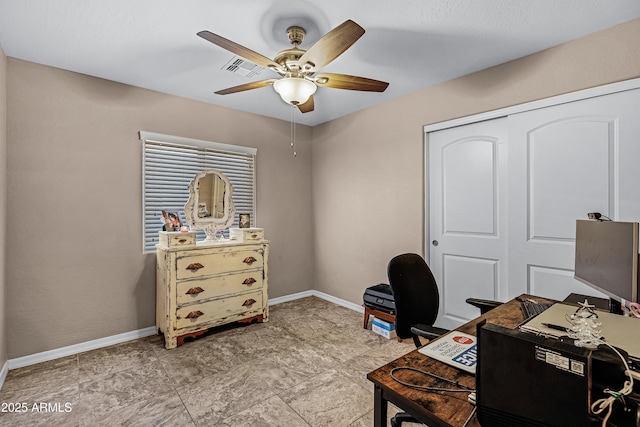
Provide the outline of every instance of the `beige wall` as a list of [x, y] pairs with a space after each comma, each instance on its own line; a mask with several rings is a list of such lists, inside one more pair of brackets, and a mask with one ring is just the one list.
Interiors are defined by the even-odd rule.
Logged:
[[[137, 132], [141, 130], [258, 147], [258, 226], [264, 227], [271, 242], [271, 298], [314, 289], [360, 304], [364, 287], [386, 280], [386, 263], [396, 253], [423, 251], [423, 125], [624, 79], [640, 76], [640, 20], [636, 20], [512, 62], [439, 85], [314, 128], [298, 128], [298, 158], [292, 158], [288, 143], [289, 123], [162, 94], [18, 60], [0, 58], [0, 116], [3, 96], [2, 72], [7, 71], [7, 219], [6, 316], [0, 316], [0, 328], [6, 318], [7, 337], [0, 336], [0, 351], [8, 346], [8, 357], [14, 358], [154, 325], [154, 257], [141, 254], [141, 152]], [[4, 124], [0, 120], [0, 150], [4, 144]], [[0, 164], [0, 190], [4, 174]], [[0, 203], [0, 225], [4, 217]]]
[[6, 297], [6, 247], [7, 243], [6, 234], [6, 225], [7, 161], [6, 151], [7, 145], [7, 133], [6, 120], [7, 108], [6, 99], [7, 85], [6, 81], [7, 69], [7, 60], [1, 45], [0, 48], [0, 370], [4, 366], [7, 359]]
[[404, 252], [423, 253], [424, 235], [423, 214], [424, 194], [423, 137], [422, 126], [595, 86], [640, 77], [640, 19], [629, 22], [570, 42], [536, 54], [422, 90], [404, 97], [313, 128], [312, 162], [313, 166], [313, 201], [315, 217], [315, 289], [355, 303], [361, 303], [364, 288], [372, 284], [387, 281], [386, 266], [391, 257]]
[[155, 322], [155, 254], [143, 255], [141, 237], [141, 145], [137, 132], [141, 130], [238, 145], [257, 147], [257, 226], [264, 227], [267, 238], [271, 240], [270, 293], [271, 298], [312, 289], [311, 226], [311, 128], [299, 125], [297, 136], [297, 157], [293, 159], [289, 144], [290, 126], [288, 122], [253, 115], [15, 59], [8, 58], [8, 132], [8, 219], [7, 298], [8, 356], [14, 358], [152, 326]]

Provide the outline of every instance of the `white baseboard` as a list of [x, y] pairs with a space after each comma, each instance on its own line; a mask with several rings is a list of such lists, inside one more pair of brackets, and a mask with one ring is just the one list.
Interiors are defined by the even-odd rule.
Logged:
[[69, 346], [43, 352], [8, 360], [7, 364], [9, 370], [31, 365], [60, 358], [120, 343], [153, 335], [157, 333], [155, 327], [149, 327], [143, 329], [115, 335]]
[[273, 298], [269, 298], [268, 303], [269, 306], [276, 305], [278, 304], [295, 300], [311, 296], [314, 296], [314, 291], [304, 291], [297, 293], [288, 295], [280, 297]]
[[360, 313], [364, 313], [364, 309], [361, 305], [355, 304], [345, 300], [332, 296], [328, 294], [317, 291], [312, 291], [313, 296], [326, 300], [333, 303], [358, 312]]
[[286, 295], [286, 296], [269, 299], [269, 304], [270, 306], [311, 296], [314, 296], [333, 303], [358, 312], [360, 313], [364, 313], [364, 308], [361, 306], [336, 297], [330, 295], [325, 293], [313, 290], [308, 290], [310, 291], [306, 291], [294, 294]]
[[[0, 390], [9, 370], [27, 366], [52, 360], [120, 343], [153, 335], [157, 333], [155, 326], [142, 329], [73, 345], [43, 352], [8, 360], [4, 365], [0, 374]], [[269, 300], [269, 306], [274, 305], [307, 297], [314, 296], [353, 310], [362, 313], [364, 312], [363, 307], [353, 303], [343, 300], [322, 292], [311, 290], [274, 298]]]

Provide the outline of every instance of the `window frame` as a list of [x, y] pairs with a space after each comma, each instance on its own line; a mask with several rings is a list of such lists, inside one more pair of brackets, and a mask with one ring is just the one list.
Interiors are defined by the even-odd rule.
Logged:
[[[189, 195], [188, 183], [202, 170], [215, 169], [228, 176], [234, 188], [233, 199], [237, 210], [233, 226], [238, 226], [238, 213], [250, 213], [252, 227], [256, 219], [256, 168], [257, 148], [234, 145], [143, 131], [139, 131], [139, 138], [142, 142], [142, 186], [142, 245], [143, 253], [155, 253], [159, 232], [162, 228], [162, 208], [179, 212], [181, 220], [185, 220], [184, 207]], [[172, 184], [168, 184], [167, 192], [162, 193], [163, 188], [156, 185], [160, 175], [169, 176], [174, 184], [173, 191], [169, 190]], [[173, 165], [179, 167], [178, 172], [160, 173], [156, 168]], [[184, 195], [176, 193], [176, 185], [181, 188], [184, 183]], [[205, 234], [198, 230], [198, 240], [202, 240]], [[173, 155], [177, 155], [176, 160], [169, 159]], [[152, 193], [148, 191], [150, 187], [154, 189]]]

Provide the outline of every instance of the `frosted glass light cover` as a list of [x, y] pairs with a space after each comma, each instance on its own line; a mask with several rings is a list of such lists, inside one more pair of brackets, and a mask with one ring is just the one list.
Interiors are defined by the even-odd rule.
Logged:
[[309, 98], [312, 95], [316, 92], [317, 86], [312, 82], [303, 78], [293, 77], [286, 77], [276, 81], [273, 85], [274, 89], [281, 97], [285, 102], [293, 105], [304, 104]]

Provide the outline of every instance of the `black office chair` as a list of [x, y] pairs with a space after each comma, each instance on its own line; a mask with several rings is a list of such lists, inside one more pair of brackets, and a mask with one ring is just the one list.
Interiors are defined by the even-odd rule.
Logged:
[[433, 326], [437, 316], [439, 307], [439, 294], [436, 282], [429, 267], [421, 256], [413, 253], [407, 253], [395, 257], [389, 262], [387, 272], [394, 299], [396, 310], [396, 320], [395, 324], [397, 337], [404, 339], [411, 337], [417, 347], [422, 347], [419, 336], [432, 340], [450, 331], [449, 330]]
[[[433, 326], [437, 316], [439, 307], [439, 294], [436, 282], [429, 267], [421, 256], [413, 253], [406, 253], [395, 257], [389, 262], [387, 272], [394, 299], [396, 310], [396, 319], [395, 324], [397, 337], [404, 339], [412, 337], [416, 347], [422, 347], [419, 336], [432, 340], [450, 331], [449, 330]], [[400, 427], [403, 422], [418, 422], [407, 413], [400, 412], [391, 418], [391, 427]]]
[[[435, 279], [429, 267], [421, 256], [412, 253], [395, 256], [388, 264], [388, 279], [393, 293], [396, 310], [396, 320], [395, 324], [397, 337], [404, 339], [412, 337], [416, 347], [421, 347], [420, 336], [431, 340], [449, 332], [449, 330], [433, 326], [439, 310], [439, 293]], [[480, 308], [482, 314], [501, 304], [495, 301], [470, 298], [466, 302]], [[400, 412], [391, 418], [391, 427], [399, 427], [404, 422], [417, 422], [410, 414]]]

